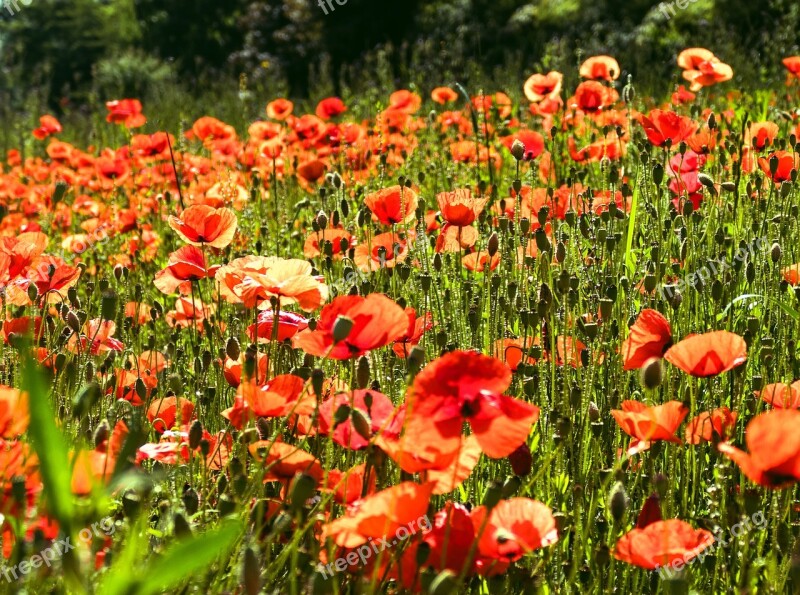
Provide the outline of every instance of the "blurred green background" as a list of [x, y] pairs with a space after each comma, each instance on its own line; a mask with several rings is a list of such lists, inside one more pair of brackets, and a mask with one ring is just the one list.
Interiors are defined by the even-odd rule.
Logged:
[[784, 73], [779, 59], [798, 52], [800, 5], [796, 0], [682, 0], [671, 9], [651, 0], [541, 0], [530, 2], [507, 0], [346, 0], [340, 5], [332, 0], [333, 10], [320, 8], [317, 0], [28, 0], [28, 6], [21, 0], [0, 0], [0, 118], [6, 122], [50, 112], [69, 121], [102, 111], [100, 103], [110, 98], [135, 97], [142, 99], [148, 117], [170, 122], [210, 113], [234, 123], [252, 120], [270, 98], [283, 95], [299, 100], [333, 94], [379, 101], [395, 88], [415, 85], [426, 94], [432, 86], [461, 82], [469, 91], [502, 89], [519, 94], [523, 80], [532, 72], [553, 69], [565, 72], [565, 86], [574, 83], [578, 63], [589, 54], [613, 54], [639, 90], [656, 93], [668, 91], [680, 81], [674, 58], [681, 49], [695, 45], [707, 47], [734, 68], [737, 89], [782, 82]]

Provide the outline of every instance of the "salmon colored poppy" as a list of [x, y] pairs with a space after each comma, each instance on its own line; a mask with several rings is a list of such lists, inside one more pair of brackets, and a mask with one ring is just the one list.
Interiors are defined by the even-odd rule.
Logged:
[[155, 275], [154, 284], [162, 293], [171, 294], [177, 291], [185, 295], [191, 293], [192, 282], [209, 277], [213, 277], [220, 265], [209, 266], [206, 264], [205, 253], [194, 245], [188, 245], [180, 248], [170, 254], [167, 266]]
[[337, 97], [330, 97], [325, 99], [324, 99], [318, 103], [315, 113], [321, 119], [327, 121], [338, 116], [347, 111], [347, 108], [342, 100]]
[[423, 540], [430, 548], [430, 552], [425, 563], [439, 571], [447, 569], [456, 574], [460, 574], [466, 565], [469, 554], [475, 540], [475, 530], [469, 510], [462, 504], [451, 502], [447, 502], [442, 510], [436, 513], [433, 518], [432, 528], [424, 534]]
[[762, 150], [768, 145], [773, 144], [779, 132], [779, 127], [774, 122], [756, 122], [749, 125], [745, 134], [745, 142], [757, 150]]
[[493, 355], [506, 363], [510, 368], [515, 373], [521, 363], [530, 364], [535, 364], [536, 360], [526, 353], [533, 346], [539, 344], [539, 339], [534, 337], [528, 336], [525, 340], [508, 338], [496, 341], [494, 348]]
[[62, 127], [59, 121], [54, 117], [50, 115], [44, 115], [39, 118], [40, 126], [33, 131], [33, 136], [40, 140], [47, 138], [48, 136], [62, 132]]
[[394, 537], [398, 529], [404, 528], [410, 532], [421, 529], [415, 526], [416, 522], [425, 516], [433, 487], [432, 483], [421, 485], [411, 482], [404, 482], [357, 501], [347, 509], [345, 516], [324, 525], [321, 540], [332, 539], [335, 544], [341, 547], [355, 548], [371, 539], [382, 539], [390, 536]]
[[[216, 307], [215, 304], [204, 304], [202, 300], [198, 297], [193, 298], [180, 296], [176, 301], [174, 309], [169, 311], [165, 314], [165, 320], [170, 327], [187, 328], [195, 327], [200, 332], [204, 332], [204, 326], [203, 321], [209, 319], [215, 311]], [[224, 325], [220, 323], [221, 331]]]
[[422, 102], [421, 97], [417, 94], [407, 90], [398, 90], [390, 95], [389, 102], [389, 106], [387, 110], [399, 111], [409, 114], [413, 114], [417, 112], [421, 106]]
[[743, 338], [736, 334], [728, 331], [715, 331], [708, 333], [688, 336], [670, 348], [663, 356], [666, 360], [686, 373], [696, 377], [705, 377], [714, 376], [730, 370], [743, 364], [747, 358], [747, 351], [746, 344]]
[[601, 55], [591, 57], [584, 61], [580, 68], [579, 73], [582, 78], [594, 80], [614, 81], [620, 76], [620, 68], [618, 62], [612, 57], [605, 55]]
[[311, 312], [321, 306], [328, 297], [328, 287], [321, 276], [312, 275], [313, 269], [311, 264], [304, 260], [250, 255], [236, 259], [218, 269], [215, 277], [220, 285], [220, 295], [230, 303], [242, 303], [248, 308], [266, 309], [271, 307], [271, 298], [278, 298], [282, 307], [297, 304], [303, 311]]
[[697, 91], [702, 88], [726, 81], [731, 80], [733, 76], [732, 68], [728, 65], [715, 58], [713, 60], [701, 61], [696, 65], [696, 69], [690, 69], [684, 70], [682, 74], [684, 79], [691, 82], [690, 91]]
[[[292, 312], [286, 311], [279, 311], [278, 316], [278, 325], [276, 339], [281, 342], [290, 339], [299, 332], [308, 328], [308, 320], [302, 316]], [[270, 309], [259, 311], [256, 323], [247, 327], [247, 334], [251, 341], [256, 341], [256, 333], [260, 342], [268, 342], [273, 340], [273, 333], [275, 318], [274, 312]]]
[[431, 93], [431, 97], [433, 101], [439, 104], [444, 105], [452, 102], [458, 100], [458, 94], [452, 89], [448, 87], [436, 87]]
[[142, 112], [142, 106], [140, 101], [136, 99], [123, 99], [106, 102], [106, 107], [109, 111], [106, 120], [111, 123], [120, 123], [129, 128], [135, 128], [143, 126], [146, 122], [146, 118]]
[[332, 468], [328, 473], [326, 487], [320, 487], [320, 492], [333, 494], [333, 498], [336, 503], [344, 505], [350, 505], [364, 497], [374, 494], [376, 485], [376, 476], [374, 468], [370, 470], [368, 478], [366, 464], [361, 463], [343, 472]]
[[113, 336], [116, 330], [116, 324], [110, 320], [103, 320], [99, 318], [95, 318], [86, 322], [83, 334], [73, 333], [70, 337], [66, 347], [71, 351], [77, 353], [84, 353], [88, 350], [92, 355], [96, 355], [113, 351], [124, 351], [124, 344]]
[[469, 253], [461, 259], [464, 267], [473, 272], [484, 272], [487, 270], [495, 270], [499, 264], [500, 260], [500, 255], [497, 253], [490, 257], [488, 252], [484, 251]]
[[417, 193], [409, 187], [396, 185], [366, 195], [364, 199], [365, 204], [372, 213], [374, 221], [378, 221], [385, 225], [393, 225], [413, 221], [418, 202]]
[[353, 260], [360, 270], [364, 272], [371, 272], [386, 268], [393, 268], [398, 264], [404, 262], [408, 256], [408, 242], [397, 234], [389, 232], [370, 237], [366, 242], [355, 246]]
[[15, 439], [26, 431], [29, 423], [28, 394], [15, 388], [3, 385], [0, 385], [0, 438], [5, 439]]
[[611, 414], [622, 430], [624, 432], [633, 438], [630, 445], [629, 454], [648, 449], [652, 441], [662, 440], [678, 444], [682, 441], [674, 434], [689, 412], [688, 407], [677, 401], [670, 401], [664, 404], [650, 407], [641, 402], [626, 400], [621, 403], [622, 410], [612, 410]]
[[[320, 404], [319, 409], [319, 426], [318, 431], [321, 436], [330, 434], [334, 442], [346, 448], [353, 450], [361, 450], [368, 446], [372, 437], [384, 428], [394, 413], [394, 406], [389, 398], [384, 394], [374, 390], [363, 390], [359, 389], [348, 393], [340, 393]], [[350, 412], [347, 419], [338, 425], [334, 423], [334, 417], [340, 407], [347, 407]], [[364, 423], [362, 427], [354, 422], [354, 415], [358, 415]]]
[[762, 157], [758, 158], [758, 164], [761, 169], [774, 183], [778, 184], [792, 180], [792, 176], [800, 167], [800, 155], [789, 151], [780, 150], [770, 153], [769, 157]]
[[42, 255], [33, 261], [24, 276], [19, 276], [6, 287], [6, 302], [14, 305], [21, 306], [30, 305], [32, 301], [29, 294], [29, 289], [31, 285], [35, 286], [40, 301], [46, 303], [63, 302], [68, 291], [77, 284], [82, 270], [78, 267], [69, 265], [62, 259], [56, 256]]
[[687, 522], [677, 519], [655, 521], [643, 528], [635, 528], [621, 537], [617, 542], [614, 549], [615, 558], [632, 565], [649, 570], [653, 570], [679, 562], [684, 563], [692, 559], [714, 544], [714, 537], [709, 531], [702, 529], [694, 529]]
[[315, 258], [323, 255], [330, 256], [335, 260], [341, 260], [346, 252], [351, 248], [355, 246], [355, 240], [351, 234], [345, 230], [327, 228], [323, 230], [313, 232], [306, 238], [303, 249], [303, 255], [307, 258]]
[[524, 84], [524, 93], [526, 98], [531, 102], [537, 103], [547, 98], [555, 98], [559, 96], [562, 87], [563, 75], [559, 72], [555, 71], [551, 71], [546, 74], [534, 74], [529, 77]]
[[248, 448], [251, 455], [258, 462], [264, 465], [266, 471], [263, 482], [278, 481], [287, 486], [297, 474], [304, 474], [310, 476], [318, 483], [322, 480], [324, 473], [321, 463], [311, 454], [296, 446], [279, 441], [262, 440], [252, 443]]
[[266, 105], [266, 112], [267, 116], [275, 120], [282, 121], [290, 117], [294, 108], [293, 102], [283, 98], [277, 98]]
[[471, 517], [474, 529], [478, 537], [478, 552], [480, 556], [512, 562], [519, 560], [523, 555], [556, 543], [559, 538], [555, 518], [550, 508], [543, 503], [529, 498], [517, 497], [506, 500], [501, 500], [489, 513], [484, 505], [472, 510]]
[[[383, 294], [371, 294], [365, 297], [357, 296], [339, 296], [322, 309], [319, 320], [314, 330], [307, 329], [297, 334], [293, 340], [293, 345], [311, 355], [342, 360], [360, 356], [367, 352], [387, 345], [399, 339], [405, 333], [408, 323], [408, 318], [403, 309]], [[334, 338], [334, 329], [341, 320], [352, 322], [352, 327], [348, 335], [338, 342]]]
[[623, 343], [621, 349], [625, 370], [640, 369], [651, 358], [661, 358], [672, 344], [672, 332], [668, 321], [663, 315], [653, 309], [643, 309], [633, 326], [631, 326], [628, 338]]
[[681, 116], [672, 111], [666, 110], [655, 109], [650, 112], [648, 116], [643, 116], [641, 122], [645, 132], [648, 138], [653, 145], [660, 147], [667, 145], [668, 141], [671, 146], [676, 146], [681, 142], [685, 140], [693, 134], [697, 128], [696, 123], [690, 118], [685, 116]]
[[796, 409], [800, 408], [800, 381], [796, 381], [790, 385], [783, 383], [776, 383], [767, 385], [760, 391], [754, 393], [767, 403], [778, 409]]
[[235, 213], [227, 208], [215, 208], [205, 205], [193, 205], [184, 210], [180, 216], [170, 216], [168, 220], [169, 225], [184, 241], [193, 246], [200, 246], [207, 245], [220, 249], [227, 247], [231, 242], [236, 232], [237, 222]]
[[280, 375], [268, 380], [259, 371], [260, 383], [252, 382], [242, 382], [238, 387], [233, 406], [223, 411], [222, 416], [230, 421], [235, 428], [240, 429], [248, 422], [255, 418], [264, 417], [281, 417], [289, 415], [310, 415], [315, 410], [316, 400], [313, 395], [304, 390], [305, 384], [302, 378], [291, 374]]
[[738, 415], [726, 407], [721, 407], [711, 412], [703, 412], [688, 421], [685, 433], [685, 439], [687, 443], [695, 445], [704, 441], [707, 442], [727, 440], [733, 433]]
[[689, 48], [682, 51], [677, 58], [678, 66], [685, 70], [697, 70], [701, 63], [716, 60], [716, 56], [710, 51], [704, 48]]
[[434, 483], [433, 494], [438, 495], [450, 493], [459, 487], [471, 474], [473, 470], [477, 465], [482, 451], [475, 435], [473, 434], [462, 438], [462, 442], [457, 451], [457, 456], [448, 465], [440, 468], [433, 467], [424, 471], [426, 480]]
[[789, 487], [800, 481], [800, 434], [797, 430], [800, 425], [800, 410], [792, 409], [775, 409], [756, 416], [746, 427], [745, 439], [749, 452], [745, 452], [726, 442], [720, 443], [717, 447], [720, 452], [732, 460], [750, 480], [762, 486], [779, 489]]
[[194, 404], [182, 397], [167, 397], [154, 400], [147, 409], [147, 418], [151, 423], [156, 432], [160, 434], [176, 425], [176, 423], [186, 424], [190, 422], [194, 419]]
[[223, 375], [227, 383], [233, 387], [238, 387], [242, 382], [251, 379], [266, 383], [269, 364], [269, 360], [267, 354], [263, 353], [258, 353], [255, 363], [252, 367], [251, 375], [248, 374], [248, 369], [244, 368], [245, 354], [241, 354], [237, 360], [226, 358], [223, 364]]
[[416, 377], [406, 399], [407, 411], [404, 438], [419, 448], [437, 444], [440, 451], [452, 451], [459, 442], [463, 423], [468, 422], [484, 453], [491, 458], [505, 458], [526, 440], [532, 426], [538, 419], [539, 407], [502, 394], [511, 384], [511, 369], [498, 359], [469, 351], [453, 351], [431, 362]]
[[460, 227], [464, 227], [472, 224], [480, 214], [488, 201], [490, 197], [473, 197], [470, 189], [466, 188], [462, 188], [437, 194], [437, 202], [443, 218], [449, 224]]

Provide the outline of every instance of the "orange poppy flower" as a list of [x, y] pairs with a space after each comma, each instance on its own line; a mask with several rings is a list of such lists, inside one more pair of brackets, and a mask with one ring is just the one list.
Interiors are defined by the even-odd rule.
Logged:
[[283, 98], [277, 98], [266, 105], [266, 113], [269, 118], [280, 121], [286, 120], [292, 114], [294, 107], [293, 102]]
[[146, 122], [146, 118], [142, 112], [142, 106], [140, 101], [136, 99], [124, 99], [105, 102], [109, 112], [106, 118], [107, 122], [116, 123], [120, 123], [129, 128], [135, 128], [143, 126]]
[[116, 330], [116, 324], [110, 320], [104, 320], [96, 318], [88, 321], [85, 325], [83, 334], [72, 333], [66, 347], [72, 352], [77, 352], [84, 353], [88, 350], [93, 356], [111, 351], [124, 351], [124, 344], [113, 336]]
[[346, 515], [323, 526], [321, 541], [332, 539], [335, 544], [341, 547], [355, 548], [371, 539], [383, 539], [389, 536], [394, 537], [399, 528], [404, 528], [413, 534], [414, 525], [419, 519], [425, 517], [433, 487], [432, 483], [421, 485], [411, 482], [404, 482], [357, 501], [346, 510]]
[[385, 268], [389, 269], [393, 268], [408, 258], [408, 242], [397, 234], [389, 231], [372, 237], [366, 242], [356, 246], [353, 260], [361, 271], [367, 273]]
[[42, 140], [51, 135], [62, 132], [62, 127], [59, 121], [54, 117], [50, 115], [44, 115], [39, 118], [40, 126], [33, 131], [33, 136], [38, 139]]
[[591, 57], [584, 61], [580, 68], [579, 73], [582, 78], [593, 80], [599, 80], [612, 81], [617, 79], [620, 74], [620, 68], [618, 62], [612, 57], [605, 55]]
[[712, 60], [698, 62], [696, 69], [692, 69], [684, 70], [682, 74], [684, 79], [691, 82], [690, 91], [696, 91], [704, 87], [711, 86], [718, 83], [727, 81], [732, 79], [733, 75], [732, 68], [728, 65], [715, 58]]
[[545, 145], [543, 136], [537, 132], [523, 129], [517, 132], [501, 138], [501, 141], [509, 151], [517, 140], [523, 145], [524, 149], [522, 156], [522, 160], [526, 161], [530, 161], [541, 155], [544, 150]]
[[[182, 296], [177, 299], [174, 310], [168, 311], [165, 316], [167, 324], [171, 327], [188, 328], [195, 327], [199, 332], [203, 332], [204, 328], [203, 321], [210, 318], [216, 309], [215, 304], [204, 304], [199, 297], [191, 298]], [[224, 330], [222, 322], [220, 324], [220, 330]]]
[[180, 397], [166, 397], [153, 401], [148, 408], [146, 415], [156, 432], [160, 434], [176, 425], [176, 423], [186, 424], [190, 422], [194, 419], [194, 405], [187, 399]]
[[455, 226], [464, 227], [472, 224], [480, 214], [488, 201], [490, 197], [473, 197], [470, 189], [466, 188], [462, 188], [450, 191], [437, 194], [437, 202], [443, 218], [448, 223]]
[[[776, 184], [792, 180], [792, 173], [797, 171], [800, 166], [800, 157], [798, 154], [788, 151], [779, 150], [771, 153], [768, 157], [762, 157], [758, 158], [758, 164], [762, 171]], [[776, 166], [773, 172], [773, 162]]]
[[406, 332], [393, 344], [393, 350], [397, 356], [404, 359], [408, 357], [412, 348], [419, 343], [424, 333], [433, 328], [433, 322], [431, 313], [427, 313], [422, 316], [418, 316], [414, 308], [410, 307], [406, 307], [405, 312], [408, 318], [408, 326]]
[[223, 411], [221, 415], [230, 421], [235, 428], [240, 429], [249, 421], [258, 417], [282, 417], [290, 414], [301, 415], [310, 415], [314, 411], [316, 400], [312, 394], [304, 391], [305, 383], [302, 378], [291, 374], [279, 375], [267, 381], [259, 370], [260, 386], [253, 382], [244, 382], [239, 384], [233, 406]]
[[495, 270], [499, 264], [500, 260], [500, 255], [497, 253], [490, 257], [487, 251], [481, 251], [468, 254], [462, 258], [462, 263], [464, 267], [473, 272], [484, 272], [487, 270]]
[[[408, 318], [403, 309], [394, 301], [382, 294], [372, 294], [365, 297], [357, 296], [339, 296], [322, 309], [319, 320], [314, 330], [307, 329], [297, 334], [293, 339], [293, 345], [311, 355], [342, 360], [360, 356], [369, 351], [382, 347], [399, 339], [405, 333], [408, 323]], [[352, 327], [348, 335], [338, 342], [334, 338], [334, 329], [343, 320], [352, 321]]]
[[576, 88], [574, 96], [568, 100], [568, 105], [573, 108], [576, 108], [588, 114], [598, 113], [603, 110], [611, 106], [618, 100], [619, 96], [615, 90], [596, 81], [584, 81]]
[[448, 87], [439, 87], [434, 89], [431, 93], [431, 97], [433, 101], [439, 104], [443, 105], [454, 101], [458, 99], [458, 94], [452, 89]]
[[697, 70], [701, 63], [716, 60], [716, 56], [710, 51], [704, 48], [689, 48], [682, 51], [677, 58], [678, 66], [685, 70]]
[[329, 97], [319, 102], [314, 113], [322, 120], [327, 121], [338, 116], [347, 111], [347, 108], [342, 100], [337, 97]]
[[328, 228], [317, 232], [313, 232], [306, 238], [303, 249], [303, 255], [307, 258], [314, 258], [323, 255], [329, 255], [335, 260], [341, 260], [346, 252], [355, 245], [355, 240], [350, 233], [342, 229], [334, 229]]
[[482, 451], [475, 435], [473, 434], [462, 438], [462, 442], [457, 451], [457, 456], [446, 466], [439, 468], [439, 464], [424, 471], [424, 475], [426, 480], [434, 483], [433, 494], [439, 495], [450, 493], [459, 487], [471, 474], [473, 470], [477, 465]]
[[679, 562], [683, 563], [695, 557], [715, 542], [714, 537], [709, 531], [702, 529], [694, 529], [687, 522], [677, 519], [655, 521], [643, 528], [635, 528], [619, 539], [614, 549], [614, 555], [617, 559], [638, 567], [651, 570]]
[[629, 336], [622, 344], [621, 351], [624, 362], [624, 370], [640, 369], [649, 360], [654, 357], [661, 358], [672, 343], [672, 335], [669, 323], [663, 315], [653, 309], [643, 309], [633, 326], [631, 326]]
[[444, 508], [435, 514], [431, 530], [424, 534], [423, 540], [431, 548], [426, 563], [439, 571], [447, 569], [456, 574], [460, 574], [465, 565], [475, 539], [475, 529], [469, 510], [462, 504], [447, 501]]
[[220, 295], [230, 303], [242, 303], [248, 308], [258, 307], [263, 310], [271, 307], [270, 300], [273, 297], [279, 298], [281, 307], [296, 304], [303, 310], [308, 312], [317, 309], [328, 297], [328, 287], [321, 276], [312, 275], [313, 267], [309, 262], [298, 259], [289, 259], [251, 255], [236, 259], [218, 269], [215, 277], [220, 284]]
[[656, 146], [661, 147], [666, 145], [668, 140], [671, 146], [676, 146], [681, 142], [685, 140], [693, 134], [697, 128], [696, 123], [690, 118], [685, 116], [681, 116], [672, 111], [667, 110], [653, 109], [647, 116], [643, 116], [641, 120], [642, 125], [647, 136], [651, 143]]
[[154, 284], [162, 293], [169, 294], [175, 293], [177, 289], [183, 295], [190, 294], [192, 281], [214, 276], [220, 265], [207, 266], [204, 251], [193, 245], [188, 245], [180, 248], [170, 254], [167, 266], [155, 275]]
[[558, 97], [561, 91], [563, 78], [562, 73], [555, 71], [551, 71], [546, 74], [534, 74], [529, 77], [524, 84], [523, 90], [526, 98], [531, 102], [537, 103], [547, 98], [553, 99]]
[[398, 90], [390, 95], [388, 110], [393, 111], [399, 111], [408, 114], [413, 114], [417, 112], [421, 106], [422, 102], [421, 97], [417, 94], [407, 90]]
[[513, 373], [516, 371], [521, 363], [531, 364], [535, 364], [536, 360], [527, 354], [527, 350], [534, 345], [539, 345], [539, 338], [528, 336], [523, 344], [522, 338], [517, 339], [507, 338], [496, 341], [494, 346], [493, 355], [501, 360], [509, 366]]
[[29, 423], [28, 394], [17, 389], [4, 385], [0, 385], [0, 438], [7, 439], [15, 439], [26, 431]]
[[278, 441], [261, 440], [250, 444], [248, 450], [255, 460], [265, 466], [266, 472], [263, 482], [278, 481], [288, 486], [297, 474], [305, 474], [311, 476], [318, 484], [324, 476], [324, 470], [320, 462], [311, 454], [294, 445]]
[[376, 479], [375, 468], [371, 469], [368, 478], [366, 472], [366, 464], [362, 463], [351, 468], [346, 471], [340, 471], [332, 468], [328, 473], [326, 487], [319, 487], [320, 492], [332, 493], [335, 502], [344, 505], [350, 505], [362, 498], [362, 492], [366, 486], [365, 497], [375, 493]]
[[670, 348], [663, 356], [666, 360], [686, 373], [696, 377], [705, 377], [714, 376], [730, 370], [744, 363], [747, 358], [746, 344], [743, 338], [736, 334], [728, 331], [716, 331], [708, 333], [688, 336]]
[[393, 225], [413, 221], [418, 202], [417, 193], [409, 187], [396, 185], [368, 194], [364, 199], [365, 204], [373, 214], [373, 221], [378, 221], [385, 225]]
[[793, 56], [782, 59], [782, 62], [788, 71], [790, 76], [800, 78], [800, 56]]
[[[276, 339], [280, 342], [290, 339], [296, 334], [308, 327], [308, 320], [300, 315], [292, 312], [281, 310], [278, 314], [278, 326]], [[259, 342], [270, 342], [273, 338], [273, 330], [275, 319], [274, 313], [270, 308], [259, 312], [256, 323], [252, 324], [247, 327], [247, 334], [251, 341], [255, 341], [257, 336]]]
[[510, 368], [498, 359], [469, 351], [453, 351], [431, 362], [416, 377], [406, 399], [407, 411], [404, 438], [419, 448], [437, 444], [440, 451], [452, 451], [459, 442], [464, 421], [469, 423], [484, 453], [491, 458], [505, 458], [526, 440], [532, 425], [538, 420], [539, 408], [523, 401], [501, 394], [510, 386], [512, 374]]
[[559, 539], [555, 518], [550, 508], [542, 502], [524, 497], [517, 497], [506, 500], [501, 500], [488, 514], [485, 506], [476, 507], [470, 515], [475, 533], [479, 534], [478, 551], [480, 556], [512, 562], [519, 560], [522, 556], [530, 552], [556, 543]]
[[202, 246], [206, 244], [219, 249], [227, 247], [231, 242], [236, 232], [237, 222], [235, 213], [227, 208], [215, 208], [205, 205], [193, 205], [184, 210], [180, 216], [170, 216], [168, 220], [169, 225], [184, 241], [193, 246]]
[[42, 255], [32, 262], [24, 277], [19, 277], [8, 285], [6, 289], [7, 302], [13, 305], [22, 306], [30, 305], [32, 302], [28, 293], [30, 285], [35, 285], [40, 301], [48, 303], [60, 302], [64, 300], [69, 289], [76, 285], [81, 274], [81, 269], [76, 266], [70, 266], [62, 259], [56, 256]]
[[662, 405], [650, 407], [641, 402], [626, 400], [621, 403], [622, 410], [612, 410], [611, 414], [622, 430], [624, 432], [633, 438], [630, 445], [629, 454], [648, 449], [650, 442], [660, 440], [677, 443], [682, 441], [674, 434], [689, 412], [688, 407], [677, 401], [670, 401]]
[[800, 432], [796, 432], [800, 424], [800, 411], [793, 409], [776, 409], [758, 415], [747, 425], [745, 438], [749, 453], [743, 451], [726, 442], [718, 444], [718, 450], [733, 461], [751, 481], [766, 487], [780, 489], [788, 487], [800, 481]]
[[703, 412], [688, 421], [685, 433], [685, 439], [687, 443], [695, 445], [704, 441], [709, 442], [716, 439], [717, 441], [728, 439], [733, 432], [738, 415], [726, 407], [721, 407], [711, 412]]
[[749, 125], [745, 134], [745, 142], [757, 150], [762, 150], [768, 145], [772, 145], [779, 132], [779, 127], [774, 122], [757, 122]]
[[781, 409], [796, 409], [800, 408], [800, 381], [796, 381], [790, 385], [783, 383], [776, 383], [767, 385], [760, 391], [755, 391], [755, 394], [759, 396], [762, 400], [776, 408]]

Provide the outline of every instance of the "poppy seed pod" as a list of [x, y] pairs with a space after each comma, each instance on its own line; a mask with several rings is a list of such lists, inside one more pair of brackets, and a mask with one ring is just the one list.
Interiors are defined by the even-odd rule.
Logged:
[[369, 441], [371, 437], [371, 421], [365, 412], [354, 407], [350, 412], [350, 420], [351, 418], [353, 428], [357, 434], [366, 440]]
[[257, 595], [261, 590], [261, 566], [255, 551], [251, 546], [245, 548], [243, 557], [242, 576], [242, 581], [244, 585], [244, 592], [248, 595]]
[[628, 508], [629, 502], [629, 498], [623, 484], [620, 482], [616, 482], [613, 486], [610, 493], [608, 503], [608, 507], [615, 523], [621, 522], [624, 518]]
[[770, 252], [770, 256], [773, 263], [778, 263], [780, 260], [782, 255], [782, 251], [781, 247], [779, 243], [775, 242], [772, 245]]
[[489, 238], [487, 245], [487, 252], [490, 258], [495, 256], [499, 249], [499, 238], [497, 233], [493, 232]]
[[332, 335], [334, 342], [339, 343], [348, 337], [354, 326], [354, 320], [344, 315], [338, 315], [334, 323]]
[[661, 358], [653, 357], [647, 361], [641, 369], [640, 378], [642, 385], [647, 389], [654, 389], [662, 384], [664, 376], [664, 368]]

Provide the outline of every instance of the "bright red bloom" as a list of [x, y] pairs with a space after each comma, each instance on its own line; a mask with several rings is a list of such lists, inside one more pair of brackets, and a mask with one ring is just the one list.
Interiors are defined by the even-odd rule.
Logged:
[[707, 377], [717, 375], [730, 370], [744, 363], [747, 358], [747, 351], [746, 344], [743, 338], [736, 334], [728, 331], [715, 331], [707, 333], [688, 336], [670, 348], [663, 356], [666, 360], [686, 373], [696, 377]]
[[393, 350], [398, 358], [407, 358], [412, 348], [419, 343], [424, 333], [433, 328], [433, 322], [431, 313], [426, 313], [422, 316], [418, 317], [414, 308], [408, 307], [404, 310], [408, 318], [408, 326], [406, 332], [394, 343]]
[[689, 412], [689, 408], [677, 401], [671, 401], [661, 405], [650, 407], [641, 402], [626, 400], [621, 404], [622, 410], [612, 410], [611, 414], [624, 432], [633, 438], [629, 450], [630, 454], [649, 448], [650, 442], [660, 440], [677, 443], [682, 441], [674, 434]]
[[[351, 393], [339, 393], [333, 397], [326, 400], [319, 406], [319, 433], [323, 435], [332, 434], [333, 441], [341, 446], [355, 450], [360, 450], [367, 447], [372, 436], [384, 428], [394, 413], [394, 406], [389, 398], [382, 393], [372, 390], [355, 390]], [[343, 423], [335, 424], [334, 417], [338, 409], [343, 406], [349, 407], [350, 411], [348, 418]], [[354, 423], [354, 415], [358, 415], [366, 423], [366, 427], [361, 427]], [[367, 435], [361, 435], [366, 431]]]
[[115, 123], [120, 123], [129, 128], [135, 128], [143, 126], [146, 122], [146, 118], [142, 112], [142, 107], [141, 102], [137, 99], [124, 99], [105, 102], [109, 113], [106, 118], [108, 122]]
[[187, 243], [194, 246], [208, 245], [212, 247], [221, 249], [227, 247], [231, 242], [236, 232], [237, 222], [235, 212], [225, 207], [217, 209], [207, 205], [193, 205], [184, 210], [179, 217], [170, 216], [168, 221], [171, 228]]
[[50, 115], [45, 115], [40, 117], [39, 121], [41, 126], [33, 131], [33, 135], [36, 139], [42, 140], [51, 135], [62, 132], [62, 127], [59, 121], [54, 117]]
[[147, 411], [147, 418], [159, 434], [173, 427], [179, 422], [186, 425], [194, 419], [194, 405], [187, 399], [180, 397], [166, 397], [152, 401]]
[[378, 221], [385, 225], [392, 225], [414, 220], [418, 200], [416, 192], [409, 188], [396, 185], [368, 194], [363, 200], [372, 213], [374, 221]]
[[683, 563], [693, 558], [714, 543], [713, 535], [707, 530], [693, 528], [687, 523], [677, 518], [664, 521], [662, 520], [649, 524], [644, 528], [635, 528], [619, 539], [614, 549], [614, 555], [617, 559], [641, 568], [652, 570], [681, 561]]
[[685, 140], [693, 134], [697, 128], [696, 123], [690, 118], [685, 116], [681, 116], [672, 111], [668, 111], [655, 109], [650, 112], [648, 116], [643, 116], [641, 122], [647, 136], [651, 143], [659, 147], [665, 146], [668, 140], [672, 146], [676, 146], [681, 142]]
[[765, 386], [761, 391], [755, 391], [758, 396], [764, 401], [777, 409], [796, 409], [800, 408], [800, 381], [796, 381], [790, 385], [783, 383], [776, 383]]
[[794, 152], [780, 150], [770, 153], [769, 157], [759, 157], [758, 162], [759, 166], [764, 173], [775, 183], [783, 183], [792, 179], [792, 173], [796, 171], [800, 166], [800, 156]]
[[749, 453], [744, 452], [728, 443], [722, 443], [717, 446], [718, 450], [736, 463], [750, 480], [765, 487], [781, 489], [791, 486], [800, 480], [800, 434], [797, 430], [800, 426], [800, 411], [793, 409], [776, 409], [758, 415], [747, 426], [745, 438]]
[[[278, 316], [278, 322], [277, 341], [284, 341], [290, 339], [299, 332], [308, 328], [308, 320], [302, 316], [292, 312], [281, 310]], [[256, 327], [259, 342], [270, 342], [273, 338], [273, 328], [275, 316], [272, 310], [268, 309], [260, 311], [257, 318], [257, 322], [247, 327], [247, 334], [251, 341], [255, 341], [256, 337]]]
[[321, 100], [316, 108], [315, 114], [321, 119], [327, 121], [338, 116], [347, 111], [347, 108], [341, 99], [337, 97], [331, 97]]
[[[360, 356], [368, 351], [380, 348], [399, 339], [405, 333], [408, 323], [407, 315], [394, 301], [382, 294], [371, 294], [366, 297], [356, 296], [339, 296], [322, 309], [319, 320], [314, 330], [307, 329], [295, 336], [293, 340], [294, 347], [316, 356], [342, 360]], [[334, 329], [341, 320], [352, 322], [352, 327], [349, 333], [343, 340], [336, 342], [334, 338]]]
[[529, 552], [557, 543], [559, 537], [555, 518], [550, 508], [542, 502], [527, 498], [517, 497], [500, 501], [488, 514], [488, 521], [484, 524], [487, 513], [486, 507], [482, 506], [475, 508], [470, 515], [476, 535], [484, 527], [483, 533], [479, 536], [478, 552], [481, 557], [500, 559], [510, 562], [516, 561]]
[[621, 352], [623, 357], [625, 370], [632, 370], [641, 368], [649, 360], [654, 357], [662, 358], [665, 352], [672, 344], [672, 335], [670, 325], [666, 318], [657, 311], [650, 309], [644, 309], [630, 329], [629, 337], [622, 343]]
[[687, 443], [696, 445], [704, 441], [709, 442], [722, 440], [726, 440], [733, 433], [738, 415], [736, 412], [731, 412], [729, 408], [725, 407], [721, 407], [711, 412], [703, 412], [691, 419], [687, 424], [685, 432], [685, 439]]
[[162, 293], [171, 294], [179, 290], [181, 294], [187, 295], [191, 293], [191, 283], [197, 280], [214, 276], [220, 265], [207, 266], [204, 252], [199, 248], [193, 245], [188, 245], [180, 248], [170, 254], [167, 266], [155, 275], [154, 284]]

